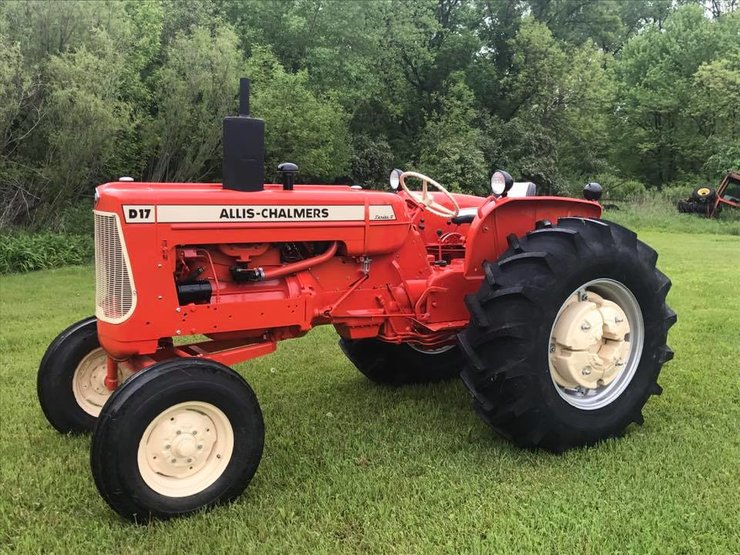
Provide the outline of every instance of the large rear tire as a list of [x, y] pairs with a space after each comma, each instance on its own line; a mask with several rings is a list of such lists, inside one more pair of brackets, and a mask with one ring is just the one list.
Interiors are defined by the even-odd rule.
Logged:
[[262, 415], [254, 392], [240, 375], [222, 364], [204, 359], [174, 359], [155, 364], [135, 375], [116, 390], [104, 407], [94, 431], [91, 448], [91, 469], [99, 492], [112, 508], [125, 518], [138, 522], [175, 517], [231, 501], [240, 495], [250, 482], [260, 462], [264, 443], [264, 427]]
[[49, 423], [61, 433], [86, 433], [91, 431], [99, 413], [111, 393], [105, 386], [104, 381], [106, 373], [106, 354], [100, 346], [97, 335], [97, 319], [93, 316], [75, 323], [62, 332], [48, 347], [40, 364], [37, 376], [37, 391], [41, 407]]
[[399, 386], [413, 384], [431, 383], [448, 380], [458, 377], [466, 359], [456, 345], [445, 346], [439, 349], [424, 349], [407, 344], [394, 344], [375, 339], [352, 340], [341, 338], [339, 342], [340, 348], [360, 372], [373, 382], [384, 385]]
[[658, 253], [637, 239], [634, 233], [616, 224], [579, 218], [562, 218], [556, 226], [543, 227], [520, 238], [510, 237], [510, 247], [497, 262], [484, 264], [486, 277], [478, 293], [465, 298], [472, 317], [468, 328], [459, 335], [459, 342], [469, 361], [460, 376], [473, 395], [476, 411], [495, 431], [524, 447], [540, 447], [557, 452], [621, 435], [632, 422], [643, 423], [641, 410], [651, 395], [661, 394], [657, 379], [663, 364], [674, 356], [666, 344], [668, 330], [677, 317], [664, 303], [671, 281], [655, 268]]

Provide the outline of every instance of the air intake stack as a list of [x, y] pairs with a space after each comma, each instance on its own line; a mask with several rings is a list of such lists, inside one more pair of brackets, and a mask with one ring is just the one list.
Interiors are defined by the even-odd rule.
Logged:
[[264, 190], [264, 133], [265, 125], [264, 120], [249, 117], [249, 78], [240, 78], [240, 107], [238, 116], [228, 116], [224, 118], [223, 131], [223, 188], [248, 192]]

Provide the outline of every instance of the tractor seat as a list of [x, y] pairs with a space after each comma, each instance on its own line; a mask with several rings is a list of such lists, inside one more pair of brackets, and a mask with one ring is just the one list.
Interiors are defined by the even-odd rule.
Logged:
[[477, 214], [479, 208], [474, 206], [472, 207], [468, 207], [460, 208], [457, 215], [450, 220], [452, 223], [457, 225], [469, 223], [473, 221]]

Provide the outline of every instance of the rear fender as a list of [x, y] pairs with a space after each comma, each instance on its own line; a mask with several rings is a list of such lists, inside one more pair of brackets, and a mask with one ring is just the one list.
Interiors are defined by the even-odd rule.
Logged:
[[483, 261], [495, 261], [508, 247], [507, 237], [512, 234], [519, 237], [535, 229], [536, 222], [548, 219], [554, 226], [559, 218], [568, 217], [600, 218], [603, 208], [596, 202], [570, 198], [554, 197], [493, 198], [481, 206], [475, 219], [472, 223], [467, 235], [464, 273], [467, 278], [480, 278], [483, 274]]

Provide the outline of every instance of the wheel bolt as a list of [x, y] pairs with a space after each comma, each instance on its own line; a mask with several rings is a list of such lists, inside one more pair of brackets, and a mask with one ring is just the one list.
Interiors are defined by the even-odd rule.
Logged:
[[181, 430], [177, 430], [176, 433], [178, 435], [180, 435], [182, 433]]
[[554, 353], [555, 351], [555, 344], [553, 343], [554, 344], [550, 344], [549, 351], [550, 353]]
[[587, 366], [582, 369], [582, 375], [590, 375], [591, 373], [591, 368]]
[[586, 321], [581, 326], [581, 330], [584, 331], [591, 329], [591, 327], [590, 323]]

